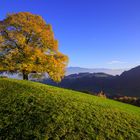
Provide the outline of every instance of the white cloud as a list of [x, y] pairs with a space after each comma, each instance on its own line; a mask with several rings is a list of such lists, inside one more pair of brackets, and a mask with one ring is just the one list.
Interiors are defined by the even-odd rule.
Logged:
[[111, 65], [116, 64], [126, 64], [127, 62], [117, 60], [114, 60], [109, 62], [107, 63]]

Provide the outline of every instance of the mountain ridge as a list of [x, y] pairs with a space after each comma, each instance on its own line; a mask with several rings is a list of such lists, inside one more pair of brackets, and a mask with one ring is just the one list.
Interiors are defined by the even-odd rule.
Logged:
[[93, 93], [97, 93], [101, 91], [103, 91], [109, 96], [133, 96], [140, 97], [140, 66], [137, 66], [137, 67], [130, 69], [132, 70], [125, 71], [120, 75], [115, 76], [103, 73], [83, 73], [75, 74], [67, 76], [58, 84], [56, 84], [50, 80], [45, 80], [41, 82], [45, 83], [70, 89], [81, 91], [87, 91]]
[[126, 70], [128, 69], [116, 69], [102, 68], [90, 68], [76, 67], [68, 67], [66, 70], [66, 76], [71, 74], [82, 73], [88, 72], [91, 73], [95, 73], [99, 72], [97, 73], [101, 72], [106, 73], [111, 75], [115, 75], [113, 76], [118, 75], [119, 75]]

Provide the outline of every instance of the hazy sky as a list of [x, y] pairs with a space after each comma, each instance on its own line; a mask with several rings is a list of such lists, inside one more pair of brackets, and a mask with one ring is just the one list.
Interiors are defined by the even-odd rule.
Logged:
[[140, 64], [140, 0], [0, 0], [0, 21], [5, 17], [7, 13], [16, 12], [26, 11], [41, 15], [46, 21], [48, 23], [52, 24], [53, 30], [55, 34], [55, 38], [58, 39], [60, 51], [68, 55], [70, 60], [69, 66], [76, 66], [92, 68], [98, 67], [103, 68], [126, 68], [135, 66]]

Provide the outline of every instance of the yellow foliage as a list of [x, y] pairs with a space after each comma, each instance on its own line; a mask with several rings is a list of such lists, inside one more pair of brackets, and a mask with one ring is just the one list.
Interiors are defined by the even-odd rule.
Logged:
[[50, 24], [46, 24], [42, 17], [26, 12], [21, 12], [19, 13], [11, 14], [7, 16], [7, 18], [2, 21], [0, 21], [0, 55], [0, 66], [0, 70], [23, 72], [24, 74], [28, 74], [34, 72], [47, 72], [52, 79], [56, 81], [60, 81], [63, 77], [65, 72], [65, 68], [67, 65], [68, 61], [68, 57], [58, 51], [58, 42], [59, 41], [55, 40], [51, 25]]

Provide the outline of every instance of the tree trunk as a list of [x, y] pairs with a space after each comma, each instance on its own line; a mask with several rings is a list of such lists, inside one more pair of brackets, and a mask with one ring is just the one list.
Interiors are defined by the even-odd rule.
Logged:
[[28, 72], [27, 74], [24, 70], [23, 72], [23, 80], [28, 80]]

